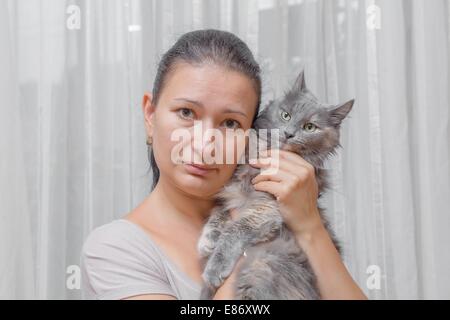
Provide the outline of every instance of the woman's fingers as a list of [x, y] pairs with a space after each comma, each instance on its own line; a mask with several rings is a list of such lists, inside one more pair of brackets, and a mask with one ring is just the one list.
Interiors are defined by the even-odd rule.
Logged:
[[304, 167], [310, 171], [314, 171], [314, 166], [304, 159], [299, 155], [293, 152], [288, 151], [284, 150], [280, 150], [279, 157], [285, 159], [289, 161], [279, 161], [282, 163], [291, 163], [295, 166], [291, 166], [292, 169], [292, 167], [296, 167], [295, 165], [299, 165]]
[[[299, 172], [299, 166], [304, 168], [310, 171], [314, 171], [314, 167], [309, 163], [298, 155], [293, 153], [281, 150], [278, 160], [276, 157], [264, 158], [255, 159], [250, 162], [250, 165], [257, 168], [266, 169], [276, 169], [269, 172], [274, 172], [278, 169], [284, 170], [294, 175], [298, 175], [302, 173]], [[264, 171], [261, 172], [264, 173]]]
[[281, 149], [268, 149], [266, 155], [261, 156], [261, 158], [268, 158], [279, 157], [284, 158], [298, 164], [302, 164], [307, 163], [301, 156], [291, 151], [289, 151]]
[[255, 184], [254, 185], [255, 190], [266, 192], [267, 192], [273, 195], [277, 198], [277, 201], [283, 194], [283, 185], [278, 182], [272, 181], [262, 181]]
[[253, 184], [263, 181], [270, 181], [279, 182], [288, 181], [292, 179], [292, 174], [286, 171], [280, 169], [275, 172], [277, 173], [269, 174], [260, 174], [251, 180]]
[[280, 153], [278, 154], [271, 152], [272, 157], [268, 158], [259, 158], [252, 166], [257, 168], [261, 168], [261, 173], [254, 178], [252, 182], [256, 190], [268, 192], [274, 195], [277, 199], [282, 201], [292, 193], [302, 189], [307, 184], [311, 177], [315, 177], [314, 167], [298, 155], [294, 153], [282, 150], [275, 150]]

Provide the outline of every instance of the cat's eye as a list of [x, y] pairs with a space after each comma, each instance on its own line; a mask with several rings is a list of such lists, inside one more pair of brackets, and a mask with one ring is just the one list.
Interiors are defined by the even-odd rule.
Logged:
[[291, 119], [291, 115], [287, 112], [286, 111], [282, 111], [281, 114], [281, 118], [285, 121], [289, 121]]
[[308, 132], [313, 132], [318, 128], [312, 123], [306, 123], [304, 126], [304, 130]]

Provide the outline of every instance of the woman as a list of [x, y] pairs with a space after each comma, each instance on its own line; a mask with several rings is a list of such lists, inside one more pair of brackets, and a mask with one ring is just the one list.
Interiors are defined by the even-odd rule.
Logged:
[[[173, 150], [179, 142], [171, 140], [173, 132], [183, 129], [193, 133], [194, 123], [201, 123], [203, 132], [209, 129], [231, 130], [251, 128], [259, 108], [261, 92], [260, 68], [245, 43], [231, 33], [214, 30], [201, 30], [184, 34], [162, 58], [157, 73], [152, 94], [144, 94], [143, 109], [148, 140], [150, 159], [154, 175], [153, 190], [146, 200], [125, 217], [98, 228], [92, 232], [83, 247], [82, 258], [83, 293], [86, 298], [103, 299], [198, 299], [202, 281], [202, 269], [197, 250], [197, 244], [203, 226], [214, 204], [212, 198], [231, 177], [237, 163], [207, 165], [173, 161]], [[254, 188], [268, 192], [278, 197], [284, 221], [295, 234], [299, 245], [304, 249], [317, 276], [319, 289], [324, 299], [358, 299], [366, 298], [347, 271], [321, 222], [317, 208], [318, 190], [312, 166], [296, 154], [286, 151], [280, 151], [279, 167], [281, 179], [268, 175], [259, 175], [254, 182]], [[243, 256], [230, 276], [217, 291], [214, 299], [233, 299], [233, 284], [235, 280], [237, 267], [242, 261]], [[200, 160], [206, 146], [213, 141], [208, 139], [202, 143], [189, 143], [193, 156]], [[240, 146], [233, 142], [232, 146], [237, 150]], [[256, 163], [256, 167], [264, 167], [262, 163]]]

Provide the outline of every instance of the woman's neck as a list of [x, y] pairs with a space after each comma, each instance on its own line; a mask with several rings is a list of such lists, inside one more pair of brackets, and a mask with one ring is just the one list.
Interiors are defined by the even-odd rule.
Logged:
[[151, 194], [149, 198], [158, 208], [164, 208], [159, 212], [164, 212], [165, 218], [169, 218], [174, 221], [178, 221], [182, 223], [190, 223], [199, 228], [202, 228], [210, 214], [211, 209], [214, 207], [214, 203], [213, 199], [204, 199], [192, 196], [184, 192], [175, 186], [172, 185], [163, 179], [160, 179]]

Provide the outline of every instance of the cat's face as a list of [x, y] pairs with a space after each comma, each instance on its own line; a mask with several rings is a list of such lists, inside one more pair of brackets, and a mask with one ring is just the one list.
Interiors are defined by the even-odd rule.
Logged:
[[321, 165], [324, 160], [330, 155], [334, 153], [339, 144], [339, 135], [340, 125], [342, 121], [348, 114], [352, 108], [354, 100], [335, 106], [320, 103], [317, 99], [305, 86], [304, 76], [303, 71], [297, 79], [293, 87], [281, 98], [270, 102], [257, 118], [254, 125], [256, 129], [279, 129], [280, 148], [291, 151], [296, 152], [314, 165]]

